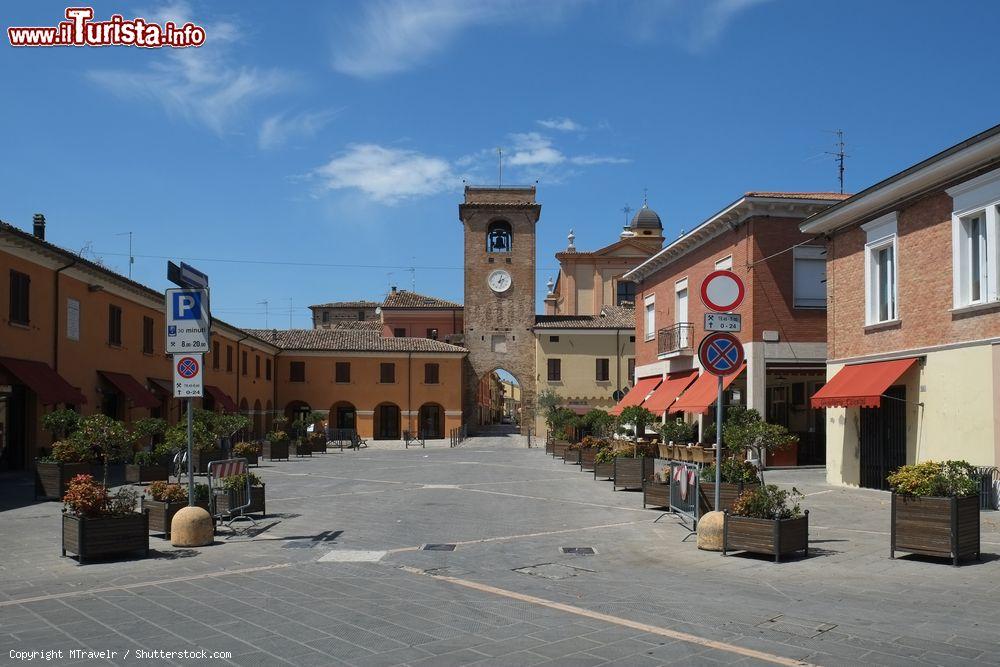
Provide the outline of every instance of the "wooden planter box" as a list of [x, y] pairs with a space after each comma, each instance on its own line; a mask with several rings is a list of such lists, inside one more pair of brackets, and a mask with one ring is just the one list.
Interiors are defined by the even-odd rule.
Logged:
[[914, 497], [898, 495], [893, 492], [891, 502], [891, 536], [890, 557], [894, 558], [896, 550], [922, 555], [950, 558], [953, 565], [958, 565], [961, 558], [975, 556], [980, 560], [980, 500], [978, 495], [960, 498], [942, 497]]
[[580, 458], [579, 463], [583, 471], [594, 471], [595, 459], [598, 449], [595, 447], [588, 447], [580, 449]]
[[[179, 510], [187, 506], [187, 501], [169, 502], [158, 501], [147, 498], [141, 498], [141, 509], [148, 512], [148, 530], [155, 533], [163, 533], [165, 537], [169, 538], [172, 518]], [[197, 502], [196, 505], [208, 511], [209, 507], [207, 502]]]
[[562, 458], [567, 450], [571, 443], [563, 441], [558, 441], [554, 443], [552, 453], [555, 458]]
[[224, 454], [220, 448], [205, 450], [194, 450], [192, 453], [192, 467], [195, 474], [207, 474], [208, 470], [208, 465], [211, 461], [224, 460]]
[[547, 440], [545, 444], [545, 453], [551, 455], [553, 454], [554, 448], [554, 442], [552, 441]]
[[266, 441], [263, 444], [262, 457], [271, 460], [281, 459], [288, 460], [289, 458], [289, 445], [287, 441], [280, 443], [274, 443]]
[[563, 459], [564, 463], [571, 463], [575, 465], [579, 465], [580, 461], [580, 449], [566, 449], [563, 455]]
[[[243, 514], [255, 514], [259, 513], [262, 517], [266, 516], [265, 491], [265, 485], [252, 487], [251, 486], [250, 505], [247, 509], [243, 510]], [[215, 510], [217, 514], [224, 514], [228, 513], [230, 508], [235, 504], [231, 493], [223, 493], [215, 496]]]
[[594, 468], [594, 477], [595, 479], [609, 480], [614, 478], [614, 468], [615, 464], [612, 460], [611, 462], [605, 462], [595, 463]]
[[149, 554], [149, 526], [148, 513], [144, 511], [136, 514], [120, 517], [104, 517], [90, 518], [80, 517], [64, 512], [62, 516], [62, 554], [65, 558], [67, 552], [77, 555], [78, 564], [83, 564], [85, 559], [137, 551], [141, 551], [144, 558]]
[[162, 480], [169, 480], [169, 469], [167, 466], [155, 465], [125, 464], [124, 473], [125, 482], [131, 484], [139, 484]]
[[[721, 510], [727, 510], [732, 511], [733, 505], [739, 496], [746, 490], [758, 487], [760, 484], [734, 484], [722, 482], [720, 492]], [[715, 485], [714, 481], [704, 480], [699, 480], [699, 491], [700, 513], [703, 514], [715, 510]]]
[[656, 480], [646, 481], [643, 485], [643, 507], [669, 508], [670, 504], [670, 487], [669, 483], [654, 481]]
[[246, 459], [248, 465], [259, 465], [260, 454], [257, 453], [246, 455], [234, 453], [232, 454], [232, 458], [242, 458]]
[[644, 482], [650, 479], [654, 473], [653, 459], [649, 457], [633, 458], [620, 457], [615, 459], [613, 477], [615, 491], [619, 488], [628, 489], [642, 489]]
[[65, 494], [68, 483], [74, 476], [82, 474], [92, 474], [92, 466], [88, 463], [43, 462], [35, 459], [35, 499], [60, 500]]
[[733, 515], [726, 511], [724, 516], [723, 539], [723, 555], [732, 550], [741, 550], [753, 553], [773, 555], [775, 562], [779, 562], [782, 556], [802, 550], [804, 556], [808, 556], [808, 509], [803, 516], [795, 519], [779, 520], [760, 519]]
[[327, 453], [327, 442], [324, 437], [321, 443], [318, 441], [310, 443], [311, 451], [314, 453]]
[[299, 457], [306, 456], [312, 457], [313, 450], [311, 446], [307, 441], [302, 443], [297, 443], [295, 446], [296, 455]]

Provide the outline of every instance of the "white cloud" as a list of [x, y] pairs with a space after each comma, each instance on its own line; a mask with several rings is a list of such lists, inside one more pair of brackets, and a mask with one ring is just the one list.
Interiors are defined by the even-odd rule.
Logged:
[[541, 126], [551, 130], [555, 130], [567, 132], [578, 132], [585, 129], [583, 126], [569, 118], [564, 117], [562, 118], [554, 118], [535, 121]]
[[557, 165], [566, 161], [566, 156], [560, 151], [554, 147], [550, 139], [536, 132], [529, 132], [525, 133], [515, 133], [510, 135], [514, 150], [505, 161], [508, 165], [515, 166]]
[[690, 36], [689, 46], [696, 51], [702, 51], [717, 44], [722, 34], [737, 17], [746, 10], [756, 5], [762, 4], [771, 0], [713, 0], [704, 5], [700, 14], [694, 23]]
[[[230, 50], [239, 39], [240, 32], [234, 24], [221, 22], [206, 25], [206, 42], [202, 47], [182, 49], [164, 49], [146, 69], [141, 71], [119, 70], [91, 70], [86, 73], [90, 80], [123, 98], [149, 99], [160, 103], [168, 112], [179, 116], [190, 122], [203, 125], [220, 135], [232, 129], [233, 124], [257, 101], [288, 89], [295, 78], [280, 70], [231, 65]], [[179, 2], [149, 14], [158, 22], [169, 20], [181, 23], [188, 21], [198, 22], [187, 3]]]
[[269, 116], [262, 123], [258, 136], [258, 144], [261, 149], [271, 149], [284, 145], [290, 140], [296, 138], [310, 138], [320, 131], [340, 110], [328, 110], [318, 112], [304, 112], [296, 114], [291, 114], [284, 112]]
[[665, 0], [661, 2], [635, 2], [631, 7], [630, 22], [638, 27], [637, 35], [640, 39], [651, 40], [659, 38], [666, 32], [666, 38], [693, 54], [704, 53], [718, 44], [723, 34], [739, 16], [752, 7], [766, 3], [773, 0], [701, 0], [684, 2]]
[[630, 163], [631, 159], [607, 156], [584, 155], [569, 158], [570, 163], [575, 165], [586, 166], [605, 164], [623, 164]]
[[324, 188], [333, 190], [357, 189], [376, 201], [392, 204], [404, 199], [435, 194], [456, 185], [459, 180], [449, 162], [442, 158], [425, 155], [416, 151], [383, 147], [376, 144], [351, 144], [347, 149], [316, 170], [313, 175], [319, 179]]

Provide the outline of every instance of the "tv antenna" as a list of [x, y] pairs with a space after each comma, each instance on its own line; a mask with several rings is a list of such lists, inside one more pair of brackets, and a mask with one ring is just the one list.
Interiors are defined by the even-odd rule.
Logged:
[[263, 305], [264, 307], [265, 327], [263, 328], [268, 328], [268, 310], [269, 300], [265, 299], [256, 303], [259, 305]]
[[408, 270], [411, 275], [411, 291], [415, 293], [415, 271], [416, 273], [415, 264], [415, 257], [411, 257], [412, 263]]
[[502, 148], [498, 147], [497, 149], [498, 159], [498, 189], [502, 187]]
[[845, 151], [844, 132], [842, 129], [831, 131], [837, 136], [836, 151], [824, 151], [825, 154], [834, 156], [838, 164], [838, 170], [839, 190], [840, 194], [844, 194], [845, 158], [848, 156]]
[[134, 264], [135, 259], [133, 255], [133, 232], [131, 231], [121, 233], [115, 235], [117, 236], [123, 236], [127, 235], [129, 239], [129, 255], [128, 274], [128, 278], [131, 279], [132, 277], [132, 268]]
[[624, 214], [625, 227], [628, 227], [629, 223], [629, 215], [633, 210], [627, 203], [621, 210]]

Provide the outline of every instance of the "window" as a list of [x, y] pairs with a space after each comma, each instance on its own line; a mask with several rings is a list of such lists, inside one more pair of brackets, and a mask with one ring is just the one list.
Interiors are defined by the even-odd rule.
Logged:
[[26, 325], [29, 324], [29, 314], [30, 278], [27, 274], [12, 270], [10, 272], [10, 288], [9, 321], [13, 323]]
[[227, 345], [226, 352], [226, 372], [233, 372], [233, 349], [231, 345]]
[[386, 384], [395, 382], [395, 363], [380, 363], [380, 378], [379, 382]]
[[81, 305], [79, 300], [71, 298], [67, 298], [67, 330], [66, 334], [68, 339], [74, 341], [79, 341], [81, 328], [80, 325], [80, 311]]
[[329, 311], [324, 310], [322, 313], [322, 322], [324, 323], [328, 323], [329, 321]]
[[429, 328], [431, 329], [427, 329], [427, 335], [426, 337], [432, 340], [438, 340], [439, 334], [438, 329], [434, 328]]
[[644, 323], [644, 330], [645, 340], [652, 340], [656, 336], [655, 325], [655, 299], [652, 295], [645, 298]]
[[486, 240], [487, 244], [487, 252], [492, 253], [507, 253], [511, 252], [512, 246], [512, 236], [511, 227], [509, 223], [505, 221], [496, 221], [491, 223], [488, 228]]
[[245, 377], [248, 373], [248, 352], [244, 350], [241, 355], [241, 372]]
[[424, 384], [439, 384], [439, 364], [435, 363], [427, 363], [424, 367]]
[[630, 357], [627, 361], [627, 375], [626, 384], [630, 383], [634, 380], [635, 372], [635, 359]]
[[635, 336], [633, 335], [629, 337], [629, 342], [634, 343], [635, 343]]
[[217, 371], [220, 367], [220, 343], [217, 341], [213, 341], [212, 348], [212, 368]]
[[261, 359], [259, 354], [255, 354], [255, 378], [260, 378], [261, 374]]
[[598, 358], [596, 361], [596, 382], [607, 382], [610, 378], [610, 360], [607, 358]]
[[292, 361], [289, 365], [289, 380], [292, 382], [305, 382], [305, 362], [301, 361]]
[[557, 382], [561, 381], [561, 359], [553, 359], [551, 358], [547, 360], [547, 378], [549, 382]]
[[817, 246], [801, 246], [793, 249], [793, 299], [795, 308], [826, 308], [826, 280], [825, 276], [826, 266], [825, 257], [827, 249]]
[[953, 260], [953, 302], [955, 308], [988, 303], [1000, 300], [1000, 199], [1000, 170], [995, 170], [946, 190], [953, 200], [954, 210], [952, 214], [953, 228], [952, 244]]
[[866, 324], [870, 325], [893, 321], [898, 318], [897, 299], [897, 256], [896, 213], [890, 213], [862, 226], [867, 235], [868, 241], [865, 248], [866, 304]]
[[265, 360], [265, 379], [269, 382], [272, 378], [272, 360], [269, 358]]
[[340, 383], [350, 383], [350, 372], [351, 364], [348, 362], [335, 362], [335, 382]]
[[733, 264], [733, 259], [732, 254], [715, 262], [715, 270], [732, 270]]
[[404, 328], [395, 328], [394, 327], [393, 332], [394, 337], [406, 337], [406, 329]]
[[146, 354], [153, 354], [154, 350], [154, 320], [149, 317], [143, 317], [142, 342], [142, 351]]
[[109, 307], [108, 332], [108, 344], [114, 346], [122, 346], [122, 311], [120, 307], [111, 304]]
[[619, 280], [617, 284], [616, 304], [620, 305], [623, 303], [635, 303], [636, 291], [636, 285], [634, 282], [625, 280]]
[[551, 335], [553, 336], [549, 336], [549, 342], [553, 343], [557, 343], [560, 341], [560, 337], [557, 335]]

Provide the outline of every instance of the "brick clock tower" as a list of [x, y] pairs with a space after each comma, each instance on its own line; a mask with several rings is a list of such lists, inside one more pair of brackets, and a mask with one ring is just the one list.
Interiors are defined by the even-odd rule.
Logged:
[[536, 260], [535, 227], [540, 215], [540, 204], [535, 203], [535, 187], [465, 187], [464, 202], [459, 206], [459, 215], [464, 227], [464, 345], [469, 351], [465, 368], [463, 406], [466, 421], [474, 428], [480, 424], [477, 402], [480, 382], [495, 370], [506, 370], [514, 376], [521, 388], [521, 432], [533, 424], [536, 389], [534, 328], [536, 309]]

